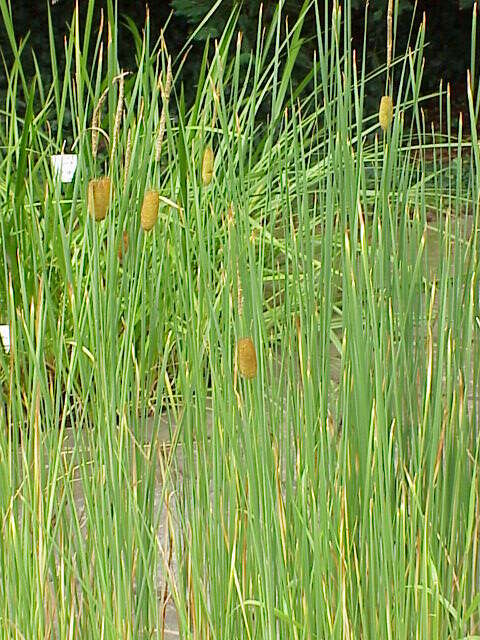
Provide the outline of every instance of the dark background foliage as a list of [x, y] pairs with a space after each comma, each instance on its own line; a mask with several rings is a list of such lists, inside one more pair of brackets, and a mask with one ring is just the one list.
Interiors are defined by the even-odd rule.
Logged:
[[[466, 70], [470, 60], [470, 29], [473, 0], [418, 0], [414, 20], [415, 32], [425, 11], [427, 20], [427, 46], [423, 89], [427, 91], [437, 89], [440, 78], [451, 83], [453, 100], [458, 110], [464, 103]], [[256, 38], [259, 7], [263, 5], [264, 24], [271, 20], [278, 0], [225, 0], [215, 14], [198, 33], [183, 70], [182, 77], [185, 84], [187, 101], [193, 94], [196, 74], [206, 38], [218, 36], [222, 31], [233, 7], [239, 8], [239, 27], [245, 36], [243, 40], [246, 50], [253, 48]], [[214, 0], [152, 0], [149, 7], [153, 38], [157, 37], [171, 13], [172, 15], [166, 34], [167, 45], [174, 58], [214, 4]], [[29, 34], [29, 45], [34, 51], [43, 76], [47, 82], [51, 74], [48, 35], [47, 0], [11, 0], [17, 40]], [[120, 64], [126, 69], [136, 67], [132, 33], [127, 27], [125, 16], [131, 18], [141, 32], [145, 20], [146, 4], [143, 0], [117, 0], [117, 7], [120, 18], [119, 43]], [[385, 63], [386, 21], [387, 0], [370, 0], [368, 16], [369, 45], [367, 63], [369, 70]], [[51, 8], [57, 51], [63, 51], [63, 38], [70, 22], [74, 4], [73, 0], [58, 0]], [[415, 5], [414, 0], [400, 0], [397, 36], [397, 51], [403, 51], [409, 32]], [[309, 67], [311, 59], [308, 38], [312, 37], [310, 48], [314, 46], [315, 21], [313, 15], [305, 22], [304, 33], [308, 42], [295, 68], [293, 81], [299, 81]], [[361, 59], [365, 18], [365, 0], [351, 0], [353, 9], [353, 33], [354, 45]], [[0, 47], [8, 68], [13, 62], [2, 19], [0, 16]], [[302, 4], [301, 0], [285, 0], [285, 11], [292, 23], [298, 15]], [[101, 10], [106, 10], [106, 0], [97, 0], [95, 7], [95, 24], [99, 23]], [[80, 17], [85, 14], [88, 0], [79, 0]], [[0, 95], [5, 86], [5, 76], [0, 72]], [[23, 62], [27, 69], [30, 57], [26, 47]], [[29, 66], [33, 73], [33, 62]]]

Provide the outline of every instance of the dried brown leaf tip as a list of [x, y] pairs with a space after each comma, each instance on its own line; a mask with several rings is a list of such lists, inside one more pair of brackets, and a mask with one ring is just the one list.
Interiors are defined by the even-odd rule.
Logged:
[[247, 379], [253, 379], [257, 373], [257, 361], [255, 347], [251, 338], [247, 337], [238, 340], [237, 347], [237, 361], [240, 374]]
[[106, 216], [108, 211], [110, 198], [111, 181], [109, 177], [102, 177], [104, 178], [90, 180], [88, 186], [88, 208], [91, 215], [97, 221], [103, 220]]
[[141, 225], [144, 231], [150, 231], [155, 225], [158, 217], [159, 201], [159, 193], [155, 190], [147, 190], [145, 193], [141, 211]]
[[393, 118], [393, 100], [391, 96], [382, 96], [380, 103], [379, 112], [379, 123], [383, 131], [387, 130], [391, 123]]
[[213, 177], [214, 167], [214, 153], [211, 147], [206, 147], [203, 155], [202, 162], [202, 182], [204, 186], [208, 186], [211, 182]]

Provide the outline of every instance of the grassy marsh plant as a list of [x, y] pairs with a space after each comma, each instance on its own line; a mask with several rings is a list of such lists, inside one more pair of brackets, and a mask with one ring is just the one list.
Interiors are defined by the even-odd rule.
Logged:
[[[449, 89], [438, 91], [441, 126], [430, 128], [424, 117], [421, 83], [427, 23], [415, 21], [407, 54], [395, 51], [390, 37], [388, 64], [369, 77], [351, 49], [350, 3], [306, 1], [296, 22], [287, 21], [282, 1], [271, 24], [259, 23], [255, 52], [245, 50], [234, 11], [215, 47], [207, 42], [193, 105], [186, 105], [181, 85], [167, 86], [181, 68], [151, 32], [148, 15], [142, 33], [130, 24], [139, 66], [126, 77], [120, 101], [112, 89], [119, 76], [116, 4], [107, 0], [108, 46], [93, 29], [94, 0], [88, 0], [83, 25], [75, 9], [65, 43], [65, 75], [60, 73], [51, 29], [52, 86], [38, 74], [30, 85], [24, 71], [25, 44], [16, 42], [10, 3], [0, 0], [1, 18], [16, 60], [7, 73], [7, 98], [0, 112], [0, 297], [11, 332], [11, 353], [0, 352], [0, 624], [7, 638], [168, 638], [174, 626], [180, 638], [471, 638], [477, 637], [480, 621], [478, 533], [480, 528], [479, 442], [480, 312], [478, 300], [480, 155], [476, 131], [480, 100], [475, 66], [476, 8], [472, 20], [472, 69], [467, 82], [471, 140], [453, 130]], [[364, 107], [371, 80], [388, 72], [387, 88], [395, 97], [395, 118], [389, 105], [388, 137], [379, 130], [379, 114]], [[302, 24], [309, 16], [318, 24], [312, 68], [299, 89], [292, 89], [291, 74], [303, 45]], [[72, 184], [60, 184], [52, 174], [50, 154], [60, 152], [69, 135], [79, 160]], [[213, 180], [213, 151], [206, 172], [198, 167], [207, 140], [213, 140], [221, 168]], [[100, 132], [117, 150], [109, 155], [89, 135]], [[233, 365], [255, 384], [245, 384], [239, 399]], [[115, 216], [107, 215], [112, 185], [124, 184], [115, 195]], [[141, 228], [152, 228], [159, 217], [163, 228], [146, 242]], [[151, 148], [163, 126], [162, 163]], [[104, 160], [110, 177], [87, 182]], [[124, 229], [130, 243], [118, 268], [118, 253]], [[388, 19], [394, 32], [397, 12], [390, 1]], [[86, 209], [104, 224], [90, 224]], [[134, 214], [144, 193], [139, 224]]]

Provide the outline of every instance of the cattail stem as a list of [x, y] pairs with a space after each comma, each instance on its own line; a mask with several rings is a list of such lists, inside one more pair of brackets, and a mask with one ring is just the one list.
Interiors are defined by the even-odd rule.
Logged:
[[241, 317], [243, 313], [243, 305], [244, 301], [243, 292], [240, 274], [237, 264], [237, 299], [238, 311], [239, 317]]
[[131, 128], [129, 128], [127, 136], [126, 151], [125, 155], [124, 174], [124, 187], [126, 186], [128, 174], [131, 158], [131, 149], [132, 145], [131, 140]]

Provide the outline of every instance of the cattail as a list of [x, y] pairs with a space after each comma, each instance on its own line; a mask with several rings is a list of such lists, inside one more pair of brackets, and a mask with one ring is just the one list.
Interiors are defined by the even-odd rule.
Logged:
[[129, 243], [128, 232], [124, 229], [122, 236], [122, 238], [119, 244], [118, 254], [118, 258], [121, 263], [123, 259], [123, 258], [126, 253], [128, 249], [128, 241]]
[[147, 190], [145, 193], [141, 211], [141, 225], [144, 230], [147, 231], [151, 230], [154, 226], [158, 218], [159, 198], [159, 193], [155, 190]]
[[379, 122], [381, 127], [383, 131], [387, 130], [391, 123], [393, 118], [393, 101], [391, 96], [382, 96], [380, 103], [379, 112]]
[[96, 221], [101, 221], [106, 217], [109, 205], [110, 195], [111, 181], [109, 177], [102, 177], [104, 178], [90, 180], [88, 186], [88, 209]]
[[108, 90], [108, 86], [102, 94], [94, 110], [92, 118], [92, 123], [91, 127], [92, 131], [92, 154], [94, 161], [97, 155], [98, 149], [99, 129], [101, 110], [106, 97]]
[[238, 340], [237, 349], [237, 356], [238, 368], [241, 375], [248, 379], [253, 379], [257, 373], [257, 361], [255, 348], [251, 338], [243, 338]]
[[214, 155], [213, 151], [210, 147], [206, 147], [204, 153], [202, 161], [202, 181], [204, 186], [208, 186], [212, 180], [213, 176], [214, 164]]
[[162, 110], [156, 142], [156, 151], [155, 158], [156, 162], [159, 162], [161, 155], [162, 145], [165, 132], [166, 118], [166, 111], [164, 106]]

